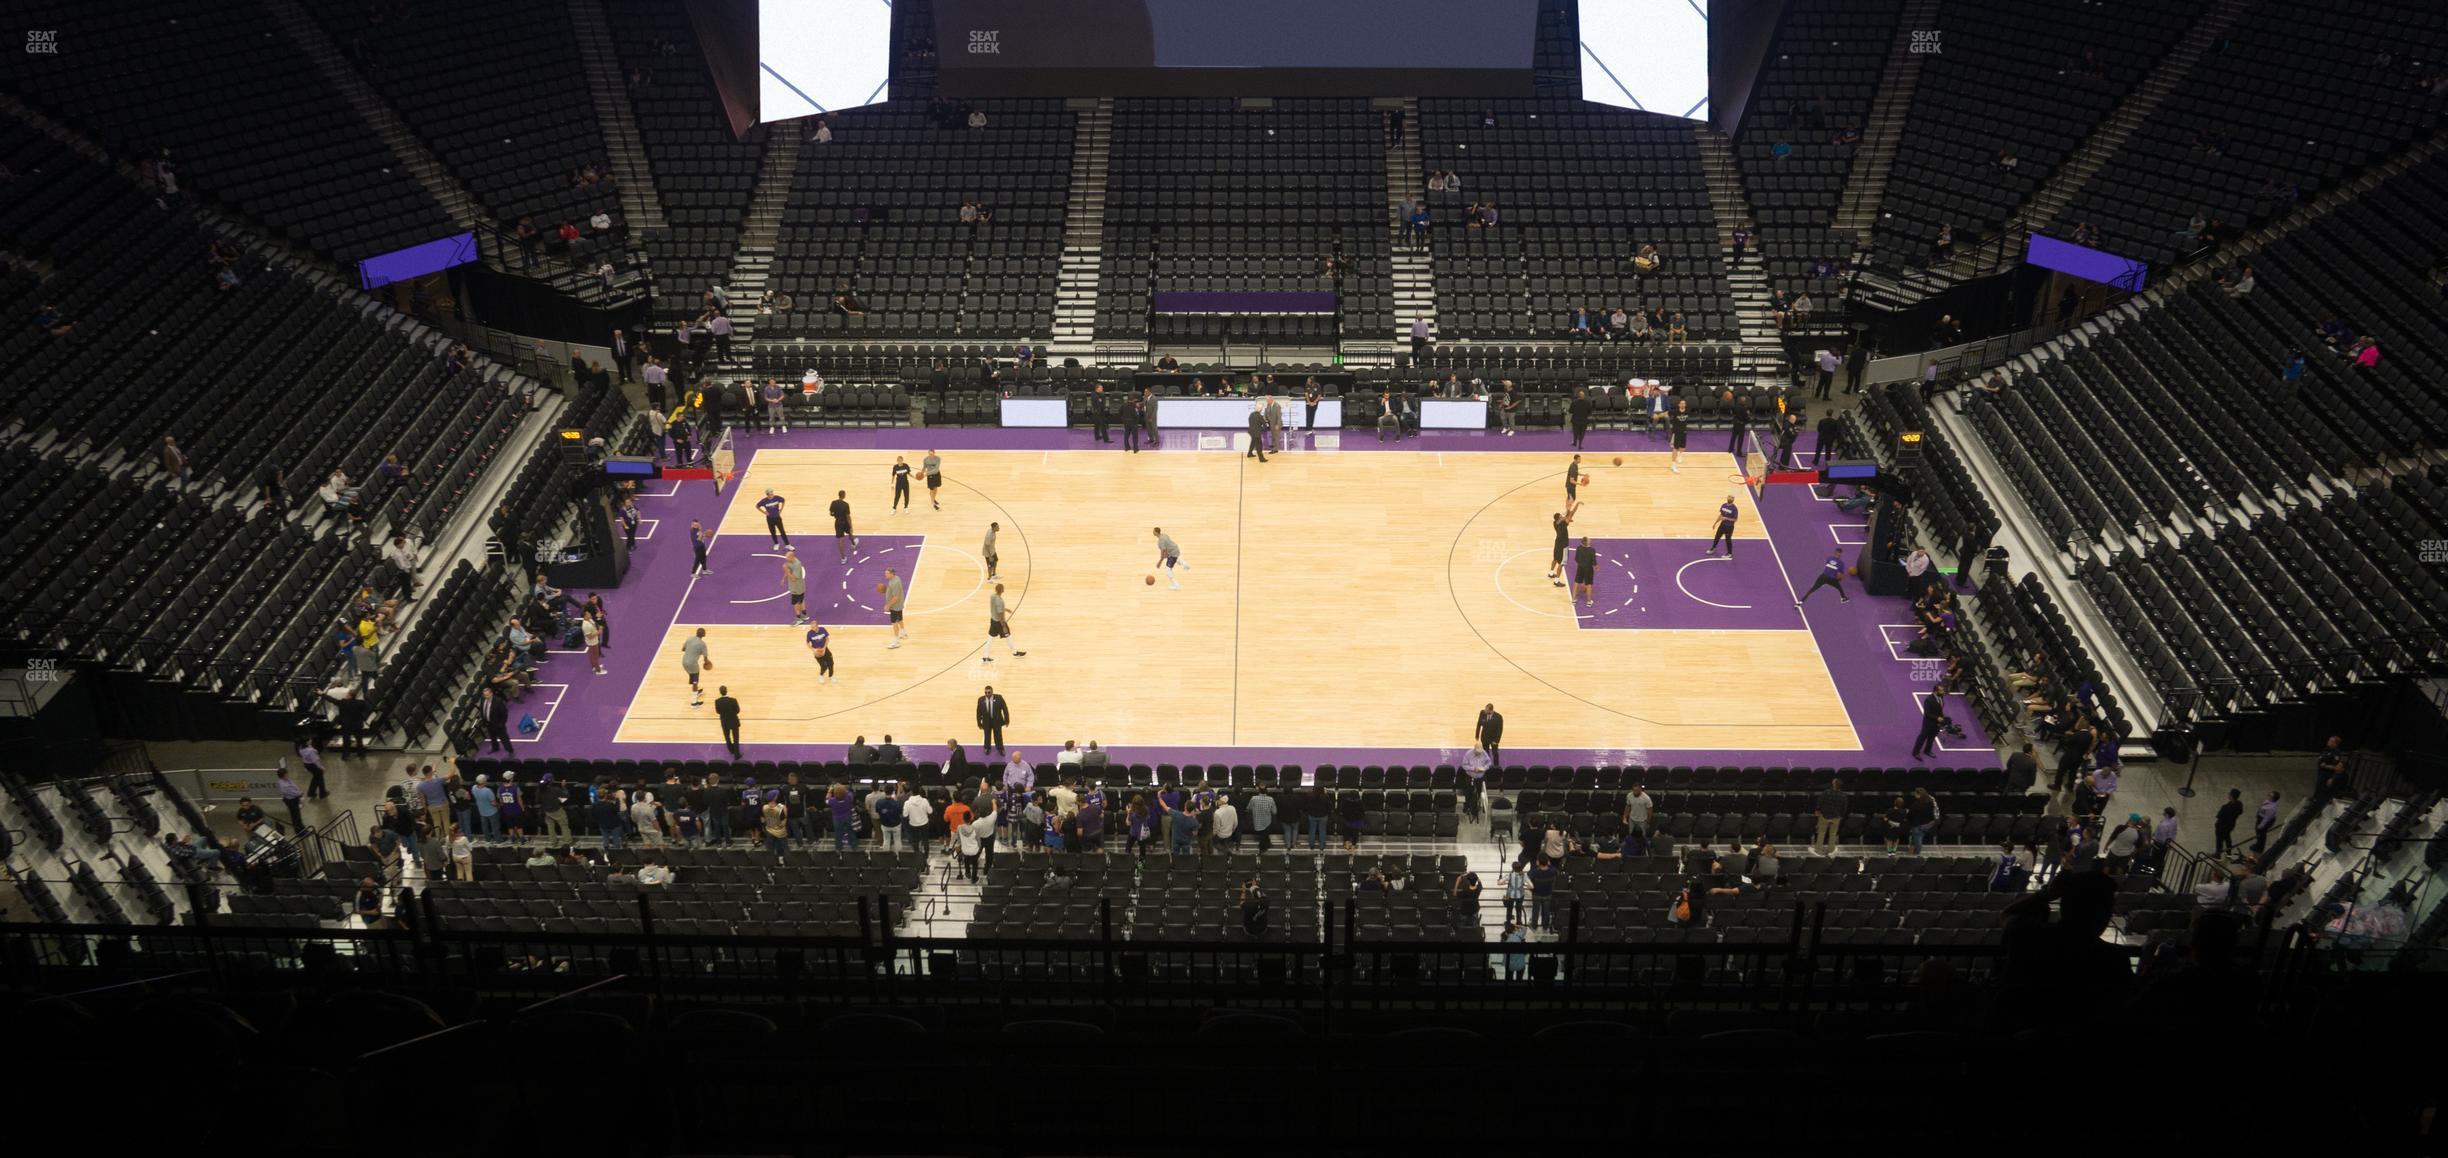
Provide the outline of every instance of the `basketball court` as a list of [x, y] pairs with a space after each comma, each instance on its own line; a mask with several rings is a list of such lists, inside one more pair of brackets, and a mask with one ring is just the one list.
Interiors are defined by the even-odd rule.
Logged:
[[[533, 756], [612, 744], [643, 759], [720, 758], [711, 700], [718, 684], [741, 701], [749, 759], [802, 759], [889, 734], [926, 759], [950, 736], [974, 745], [973, 702], [989, 683], [1011, 703], [1010, 744], [1040, 751], [1092, 739], [1133, 762], [1232, 748], [1251, 761], [1450, 760], [1466, 747], [1479, 705], [1493, 702], [1506, 715], [1506, 761], [1636, 762], [1694, 755], [1841, 763], [1856, 757], [1902, 761], [1917, 711], [1908, 686], [1919, 667], [1878, 625], [1910, 618], [1901, 600], [1793, 601], [1843, 534], [1842, 516], [1805, 486], [1747, 489], [1732, 454], [1691, 450], [1676, 474], [1660, 438], [1644, 433], [1592, 434], [1573, 533], [1600, 555], [1594, 603], [1577, 606], [1546, 575], [1570, 449], [1564, 436], [1434, 435], [1381, 445], [1369, 436], [1304, 438], [1263, 464], [1242, 454], [1246, 436], [1169, 431], [1164, 449], [1132, 455], [1067, 431], [887, 430], [734, 435], [741, 476], [718, 496], [709, 481], [659, 481], [639, 501], [652, 526], [621, 589], [607, 593], [614, 626], [605, 677], [558, 659], [519, 711], [538, 714]], [[756, 501], [767, 487], [786, 497], [790, 539], [808, 570], [809, 611], [831, 631], [838, 681], [821, 686]], [[1000, 522], [999, 570], [1021, 659], [999, 643], [986, 663], [988, 582], [980, 552], [988, 522]], [[915, 465], [932, 448], [944, 456], [943, 510], [930, 509], [922, 480], [908, 510], [888, 504], [895, 456]], [[678, 646], [702, 626], [708, 639], [707, 707], [691, 707]], [[878, 588], [889, 566], [908, 582], [908, 641], [893, 650]], [[709, 574], [691, 577], [686, 527], [697, 518], [717, 530]], [[1733, 557], [1703, 555], [1727, 497], [1741, 510]], [[844, 490], [860, 536], [844, 561], [825, 508]], [[1183, 550], [1178, 591], [1158, 568], [1153, 528], [1162, 526]]]

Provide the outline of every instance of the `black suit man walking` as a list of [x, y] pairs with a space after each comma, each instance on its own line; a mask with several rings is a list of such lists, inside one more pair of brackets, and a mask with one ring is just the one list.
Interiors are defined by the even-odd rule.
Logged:
[[981, 752], [1004, 752], [1004, 729], [1009, 723], [1008, 702], [988, 685], [976, 702], [976, 721], [982, 732]]
[[1501, 764], [1500, 748], [1504, 726], [1504, 718], [1490, 703], [1483, 707], [1477, 718], [1474, 737], [1488, 749], [1491, 761]]
[[718, 690], [718, 697], [714, 705], [717, 713], [724, 742], [735, 760], [742, 756], [740, 742], [740, 705], [737, 699], [729, 695], [727, 686], [720, 686]]

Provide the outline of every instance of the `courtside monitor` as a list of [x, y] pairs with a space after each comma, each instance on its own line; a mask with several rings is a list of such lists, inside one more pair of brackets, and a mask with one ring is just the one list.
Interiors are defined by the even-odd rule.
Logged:
[[1826, 464], [1819, 470], [1820, 482], [1831, 484], [1864, 484], [1873, 482], [1878, 475], [1879, 467], [1875, 462], [1859, 462], [1847, 461]]

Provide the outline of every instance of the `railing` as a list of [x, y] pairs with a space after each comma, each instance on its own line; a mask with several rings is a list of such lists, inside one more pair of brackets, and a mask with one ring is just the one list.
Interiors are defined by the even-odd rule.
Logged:
[[[1398, 1009], [1429, 1001], [1442, 1008], [1489, 1010], [1664, 1010], [1695, 1005], [1805, 1016], [1831, 1009], [1901, 1009], [1918, 1000], [1925, 980], [1973, 991], [1997, 982], [2008, 955], [1998, 944], [1814, 944], [1798, 922], [1787, 931], [1736, 931], [1725, 941], [1542, 942], [1381, 941], [1338, 934], [1321, 943], [1121, 940], [1103, 934], [1072, 939], [937, 939], [888, 935], [767, 936], [311, 929], [0, 925], [0, 983], [49, 990], [129, 974], [182, 976], [200, 992], [338, 983], [409, 992], [466, 992], [542, 1001], [580, 989], [635, 988], [643, 996], [698, 994], [850, 1005], [1003, 1007], [1023, 997], [1035, 1007], [1090, 1003], [1109, 1007], [1242, 1008], [1290, 1011]], [[2293, 999], [2319, 970], [2304, 961], [2300, 940], [2291, 936], [2251, 954], [2266, 1004]]]
[[297, 835], [295, 841], [301, 856], [302, 872], [309, 877], [321, 873], [326, 865], [345, 860], [345, 849], [361, 844], [356, 818], [351, 810], [343, 810], [340, 814], [320, 826]]

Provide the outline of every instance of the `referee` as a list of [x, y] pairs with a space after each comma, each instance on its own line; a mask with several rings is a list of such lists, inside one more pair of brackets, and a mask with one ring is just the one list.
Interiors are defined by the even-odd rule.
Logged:
[[1725, 545], [1726, 557], [1730, 560], [1733, 556], [1733, 538], [1739, 511], [1733, 495], [1728, 494], [1718, 510], [1713, 540], [1703, 557], [1714, 555], [1719, 543]]

